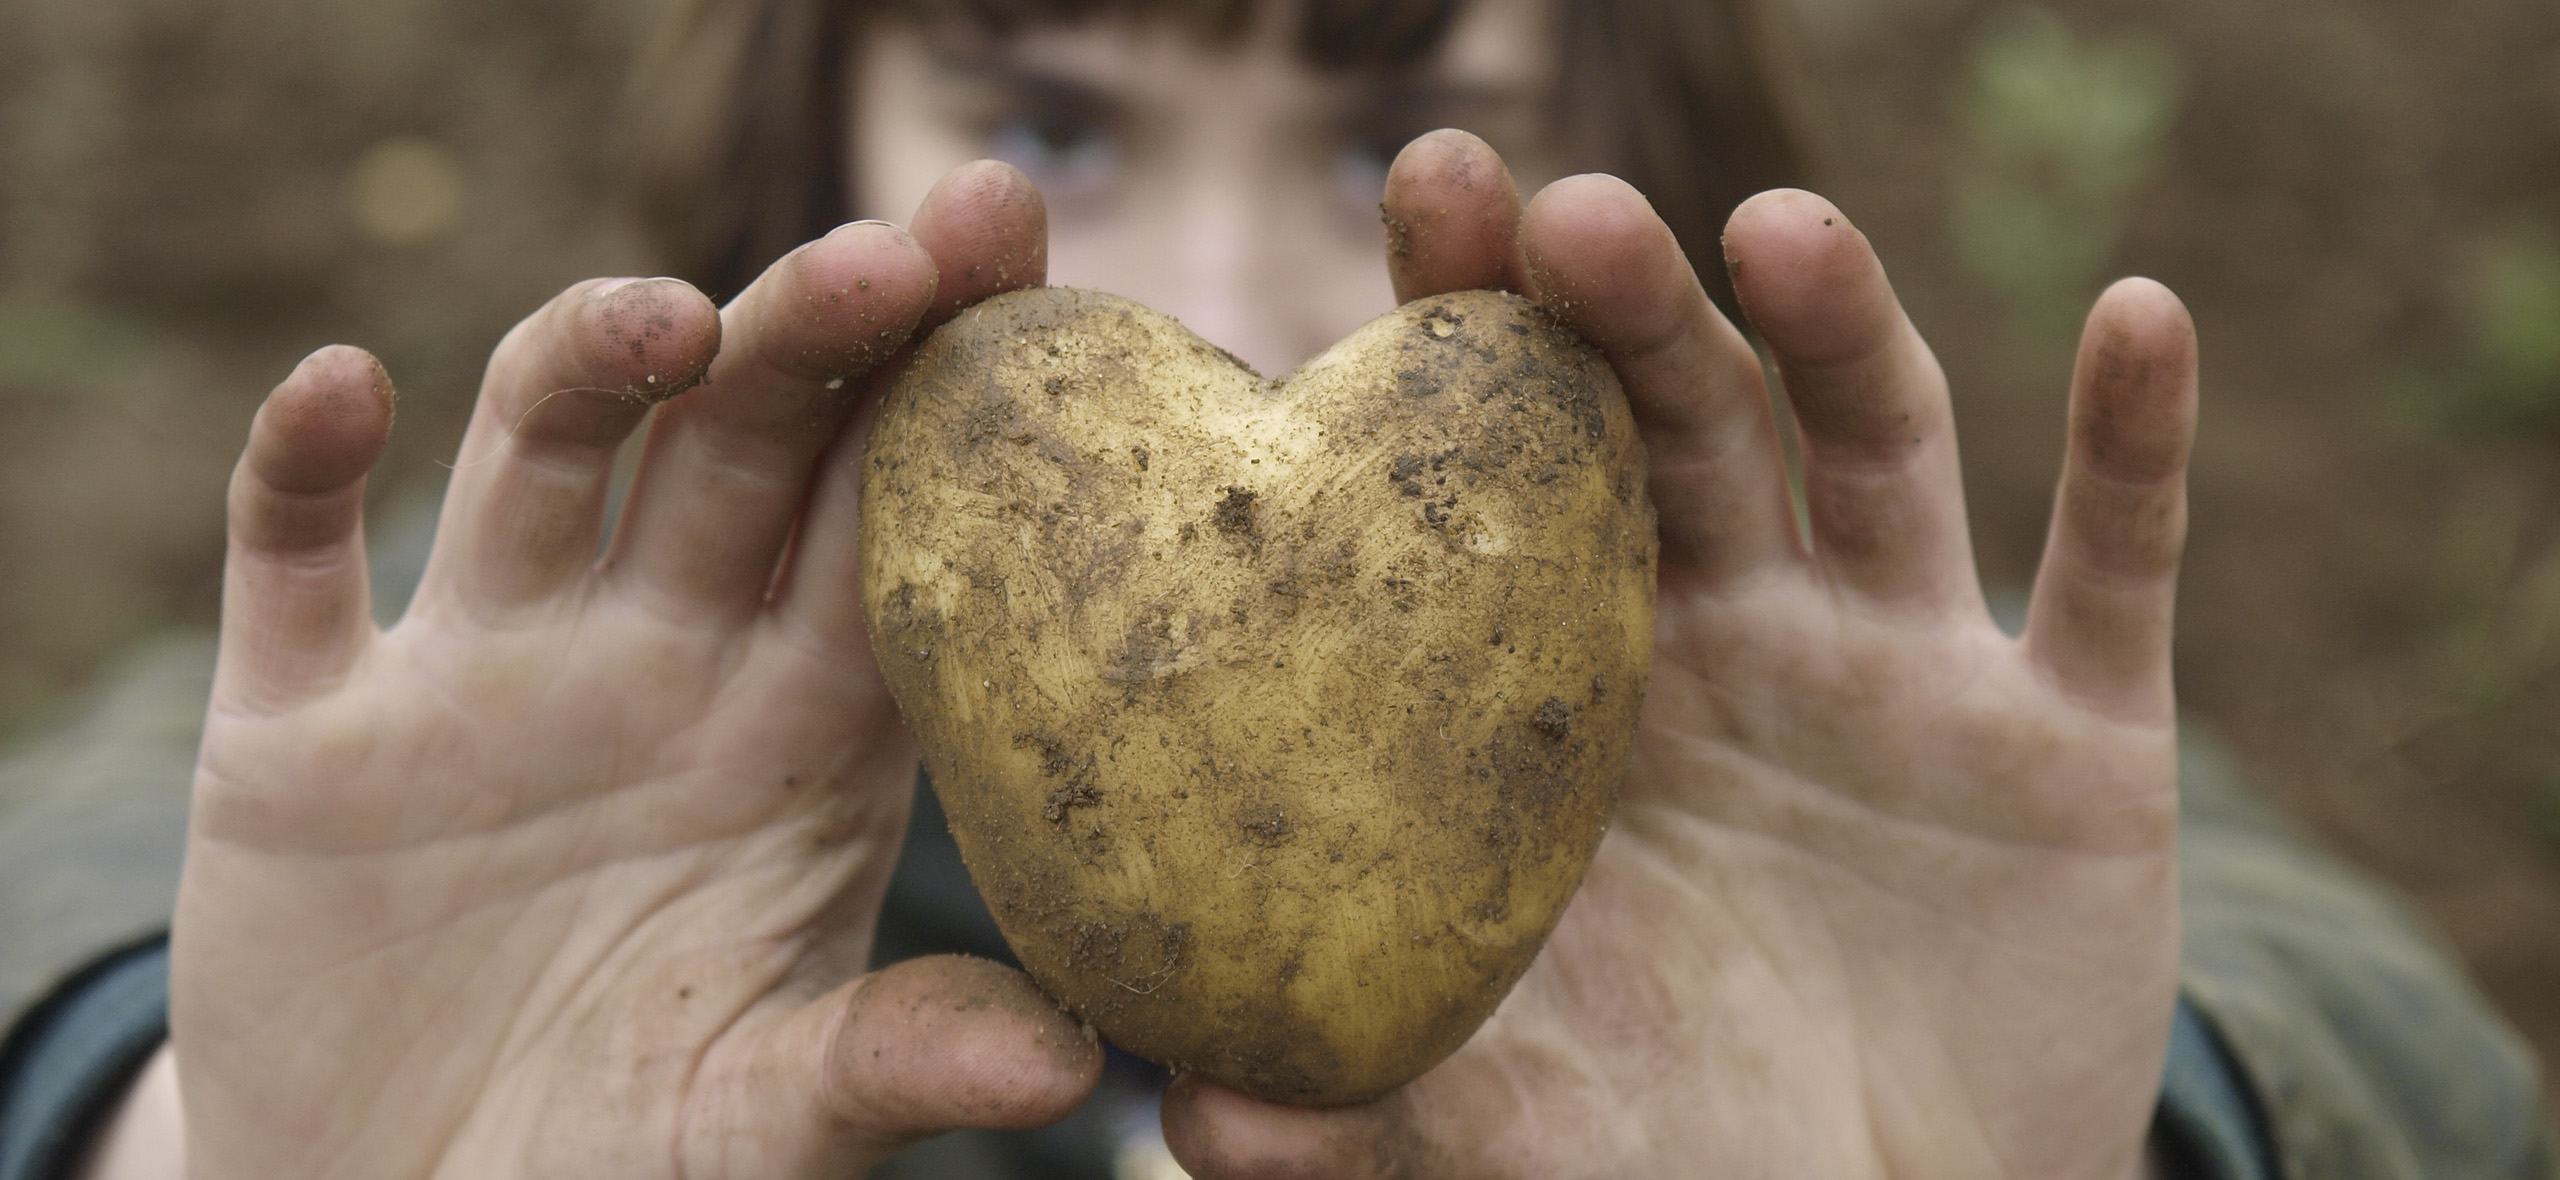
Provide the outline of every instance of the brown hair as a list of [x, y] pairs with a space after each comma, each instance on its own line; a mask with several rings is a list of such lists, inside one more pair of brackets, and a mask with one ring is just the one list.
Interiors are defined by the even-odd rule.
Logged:
[[[1178, 18], [1214, 41], [1239, 36], [1260, 0], [682, 0], [663, 28], [632, 88], [641, 210], [672, 271], [719, 297], [738, 290], [775, 257], [841, 222], [849, 209], [844, 75], [851, 41], [867, 20], [960, 21], [999, 36], [1020, 26], [1136, 11]], [[1762, 0], [1554, 0], [1560, 61], [1555, 140], [1582, 149], [1564, 162], [1625, 177], [1652, 200], [1721, 302], [1728, 302], [1717, 240], [1730, 209], [1754, 191], [1800, 181], [1798, 155], [1778, 86], [1783, 74]], [[1300, 51], [1320, 69], [1398, 65], [1434, 48], [1467, 0], [1300, 0]]]

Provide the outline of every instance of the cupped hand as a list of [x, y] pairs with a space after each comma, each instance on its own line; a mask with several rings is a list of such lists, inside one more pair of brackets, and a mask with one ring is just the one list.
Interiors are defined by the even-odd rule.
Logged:
[[[434, 555], [407, 616], [386, 632], [371, 623], [360, 532], [364, 481], [391, 424], [389, 379], [365, 353], [333, 347], [306, 360], [262, 407], [233, 484], [222, 642], [173, 944], [172, 1015], [195, 1177], [842, 1177], [942, 1128], [1044, 1124], [1080, 1103], [1101, 1068], [1092, 1035], [1009, 969], [940, 957], [859, 976], [907, 815], [916, 758], [874, 667], [856, 590], [857, 466], [877, 376], [917, 331], [995, 289], [1041, 282], [1044, 223], [1037, 194], [1017, 172], [985, 164], [949, 176], [906, 230], [851, 224], [785, 258], [723, 310], [673, 279], [575, 286], [509, 334], [494, 354], [447, 496]], [[597, 556], [617, 448], [643, 419], [652, 420], [638, 475], [603, 556]]]
[[1540, 958], [1486, 1026], [1451, 1060], [1376, 1103], [1333, 1111], [1274, 1107], [1191, 1077], [1177, 1081], [1164, 1112], [1169, 1143], [1199, 1177], [2119, 1177], [2137, 1174], [2156, 1097], [2178, 970], [2175, 754], [2168, 646], [2174, 578], [2185, 526], [2183, 472], [2196, 409], [2193, 327], [2164, 287], [2131, 279], [2107, 291], [2090, 316], [2070, 396], [2070, 441], [2024, 636], [2009, 638], [1988, 617], [1970, 552], [1947, 387], [1863, 236], [1827, 201], [1790, 190], [1755, 197], [1729, 223], [1725, 264], [1781, 375], [1801, 443], [1804, 525], [1800, 527], [1758, 357], [1708, 300], [1670, 234], [1638, 194], [1615, 179], [1579, 176], [1548, 187], [1523, 211], [1498, 159], [1473, 138], [1444, 131], [1411, 145], [1390, 172], [1387, 211], [1406, 228], [1390, 262], [1402, 299], [1480, 285], [1527, 291], [1603, 349], [1619, 373], [1645, 439], [1662, 540], [1655, 661], [1631, 770], [1610, 833]]

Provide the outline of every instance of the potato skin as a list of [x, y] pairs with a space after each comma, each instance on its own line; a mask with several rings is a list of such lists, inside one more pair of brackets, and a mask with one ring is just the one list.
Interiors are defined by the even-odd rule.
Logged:
[[1002, 295], [971, 308], [931, 337], [887, 394], [863, 472], [863, 595], [880, 664], [923, 753], [970, 871], [1020, 960], [1042, 986], [1126, 1050], [1275, 1101], [1322, 1106], [1366, 1101], [1421, 1073], [1462, 1045], [1527, 967], [1585, 873], [1623, 778], [1650, 659], [1657, 541], [1638, 439], [1612, 370], [1596, 352], [1518, 296], [1476, 291], [1418, 301], [1378, 319], [1280, 382], [1266, 382], [1167, 318], [1113, 295], [1050, 287]]

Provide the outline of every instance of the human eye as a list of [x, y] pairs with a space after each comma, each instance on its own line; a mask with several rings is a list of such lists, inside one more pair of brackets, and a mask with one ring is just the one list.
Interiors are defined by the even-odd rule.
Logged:
[[1363, 207], [1376, 204], [1382, 198], [1387, 172], [1395, 157], [1412, 137], [1400, 130], [1392, 131], [1381, 128], [1362, 128], [1354, 126], [1338, 136], [1333, 148], [1331, 164], [1335, 189], [1342, 200]]
[[1124, 136], [1117, 121], [1103, 105], [1082, 96], [1044, 87], [1022, 89], [984, 122], [984, 149], [987, 155], [1019, 167], [1049, 196], [1067, 199], [1103, 192], [1118, 178], [1124, 164]]

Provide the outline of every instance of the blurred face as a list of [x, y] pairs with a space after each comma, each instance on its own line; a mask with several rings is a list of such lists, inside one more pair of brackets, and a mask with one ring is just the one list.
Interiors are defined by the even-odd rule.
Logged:
[[1050, 220], [1050, 281], [1122, 294], [1165, 312], [1269, 375], [1289, 369], [1392, 305], [1378, 214], [1385, 168], [1405, 141], [1439, 126], [1463, 127], [1493, 142], [1526, 188], [1551, 178], [1544, 122], [1553, 69], [1542, 0], [1474, 0], [1436, 50], [1406, 70], [1320, 72], [1294, 52], [1295, 15], [1285, 3], [1265, 3], [1250, 34], [1233, 45], [1207, 45], [1174, 22], [1119, 19], [1033, 29], [1003, 42], [952, 43], [897, 25], [868, 38], [854, 73], [855, 201], [863, 215], [904, 220], [944, 170], [991, 156], [1021, 167], [1044, 191]]

